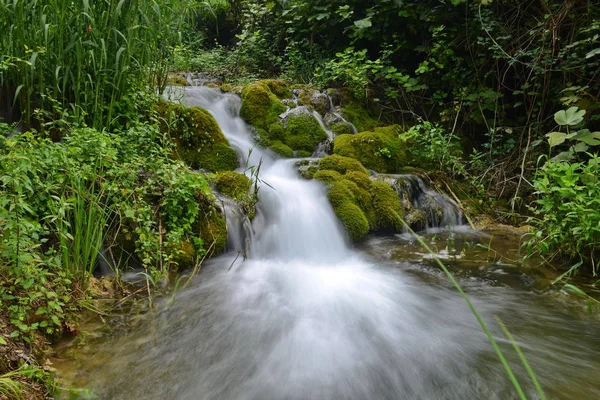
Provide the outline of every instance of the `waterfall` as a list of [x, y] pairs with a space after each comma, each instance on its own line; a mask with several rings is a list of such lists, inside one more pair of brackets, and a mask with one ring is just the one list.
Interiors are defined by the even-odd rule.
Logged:
[[[326, 189], [318, 182], [301, 179], [296, 171], [292, 160], [275, 159], [271, 153], [255, 146], [250, 130], [240, 116], [241, 100], [235, 94], [225, 94], [216, 89], [201, 87], [186, 88], [182, 101], [189, 106], [199, 106], [208, 110], [215, 118], [227, 138], [240, 155], [242, 165], [250, 166], [262, 163], [260, 179], [265, 184], [259, 184], [259, 194], [260, 198], [257, 215], [253, 224], [255, 233], [248, 254], [251, 258], [261, 259], [302, 260], [315, 262], [325, 260], [338, 261], [347, 256], [348, 250], [345, 241], [344, 232], [333, 211], [326, 197]], [[247, 167], [241, 167], [239, 171], [243, 173]], [[242, 240], [235, 238], [237, 244]]]

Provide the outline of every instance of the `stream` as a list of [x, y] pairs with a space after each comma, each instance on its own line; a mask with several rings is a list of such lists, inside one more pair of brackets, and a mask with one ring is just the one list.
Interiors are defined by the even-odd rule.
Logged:
[[[238, 153], [243, 165], [261, 165], [260, 201], [257, 216], [248, 232], [248, 258], [236, 257], [239, 248], [206, 262], [191, 284], [171, 298], [160, 299], [153, 310], [113, 320], [114, 329], [91, 323], [83, 346], [75, 341], [58, 345], [54, 366], [66, 385], [90, 388], [99, 399], [264, 400], [339, 399], [510, 399], [518, 397], [488, 340], [464, 300], [410, 234], [371, 237], [352, 248], [327, 199], [324, 185], [298, 177], [293, 160], [282, 160], [256, 146], [248, 128], [239, 116], [240, 98], [211, 88], [185, 88], [183, 102], [209, 109]], [[600, 399], [600, 319], [585, 312], [585, 305], [548, 287], [555, 273], [542, 267], [534, 268], [519, 261], [519, 236], [505, 231], [474, 232], [463, 225], [425, 230], [420, 233], [453, 272], [492, 331], [529, 398], [539, 398], [514, 349], [493, 319], [498, 316], [513, 334], [550, 399]], [[247, 242], [236, 237], [231, 243]]]

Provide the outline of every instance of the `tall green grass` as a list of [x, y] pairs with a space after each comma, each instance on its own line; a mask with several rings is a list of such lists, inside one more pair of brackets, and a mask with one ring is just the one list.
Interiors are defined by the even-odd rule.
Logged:
[[102, 247], [114, 216], [114, 211], [106, 194], [101, 188], [101, 184], [96, 180], [89, 182], [76, 175], [70, 175], [71, 179], [70, 185], [57, 202], [53, 218], [60, 249], [62, 267], [72, 276], [76, 278], [78, 284], [85, 289], [101, 254]]
[[164, 87], [170, 62], [172, 45], [176, 42], [185, 20], [191, 0], [0, 0], [0, 61], [5, 67], [0, 70], [0, 88], [8, 92], [21, 112], [23, 122], [30, 125], [34, 109], [52, 110], [54, 102], [58, 101], [77, 121], [83, 121], [98, 129], [109, 125], [131, 89], [150, 86]]

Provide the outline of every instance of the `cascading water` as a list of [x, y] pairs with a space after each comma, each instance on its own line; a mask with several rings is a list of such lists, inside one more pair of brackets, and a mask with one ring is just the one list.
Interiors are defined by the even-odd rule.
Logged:
[[[349, 248], [320, 183], [299, 179], [291, 160], [277, 160], [268, 152], [255, 147], [248, 129], [239, 116], [240, 98], [211, 89], [187, 88], [182, 99], [187, 105], [199, 105], [211, 111], [242, 159], [255, 166], [262, 160], [261, 179], [270, 185], [261, 184], [259, 212], [253, 224], [254, 234], [247, 259], [232, 266], [235, 255], [227, 254], [209, 261], [191, 287], [180, 292], [173, 304], [167, 302], [139, 320], [129, 333], [92, 348], [91, 386], [101, 398], [114, 400], [137, 399], [219, 400], [382, 399], [515, 399], [514, 391], [479, 326], [461, 298], [444, 279], [431, 274], [426, 283], [408, 272], [416, 266], [403, 261], [386, 261], [385, 257], [372, 258]], [[489, 285], [474, 279], [463, 282], [478, 310], [488, 322], [497, 314], [505, 321], [520, 321], [511, 327], [533, 324], [529, 331], [513, 332], [527, 344], [527, 355], [543, 386], [554, 389], [549, 394], [562, 394], [568, 389], [574, 398], [581, 398], [580, 385], [569, 384], [589, 377], [588, 368], [596, 372], [594, 357], [600, 358], [596, 330], [572, 319], [567, 323], [553, 315], [540, 296], [521, 295], [502, 285]], [[582, 345], [585, 352], [552, 355], [561, 347], [552, 337], [539, 336], [540, 325], [567, 332], [573, 339], [568, 346]], [[522, 368], [515, 371], [523, 384], [528, 375]], [[513, 366], [520, 364], [517, 356], [511, 353], [507, 357]], [[573, 373], [584, 364], [587, 370], [581, 376]], [[561, 385], [553, 376], [562, 376], [569, 385]], [[598, 398], [600, 387], [585, 399]], [[534, 392], [531, 386], [524, 383], [529, 395]]]

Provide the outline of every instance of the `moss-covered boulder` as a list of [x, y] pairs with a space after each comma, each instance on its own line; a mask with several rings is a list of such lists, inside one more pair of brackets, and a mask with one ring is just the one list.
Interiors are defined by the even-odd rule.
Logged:
[[392, 187], [384, 182], [373, 182], [371, 187], [372, 199], [372, 205], [375, 219], [373, 222], [373, 229], [379, 231], [390, 231], [401, 232], [403, 228], [402, 218], [404, 217], [403, 208], [400, 199]]
[[271, 142], [271, 143], [268, 148], [277, 154], [284, 157], [289, 158], [293, 157], [294, 155], [294, 150], [279, 140], [278, 140]]
[[238, 201], [243, 199], [248, 195], [251, 186], [251, 182], [249, 178], [241, 173], [229, 172], [221, 172], [216, 175], [215, 182], [215, 186], [218, 191], [224, 195], [230, 198]]
[[287, 157], [304, 154], [310, 155], [318, 144], [327, 139], [327, 135], [308, 107], [298, 107], [287, 109], [285, 98], [292, 95], [285, 82], [278, 80], [265, 80], [245, 87], [242, 91], [242, 101], [241, 116], [254, 127], [263, 145], [270, 148], [278, 154]]
[[319, 143], [327, 139], [327, 135], [313, 115], [299, 113], [301, 114], [293, 114], [288, 117], [287, 118], [284, 125], [284, 143], [294, 150], [311, 153]]
[[221, 253], [225, 248], [227, 240], [227, 228], [226, 221], [220, 209], [215, 206], [206, 208], [202, 208], [196, 224], [198, 236], [202, 239], [204, 247], [210, 256]]
[[348, 184], [348, 181], [342, 180], [334, 181], [329, 184], [328, 197], [334, 211], [344, 226], [351, 240], [357, 241], [363, 238], [369, 231], [369, 222], [363, 210], [356, 204], [356, 200], [352, 191]]
[[334, 154], [323, 158], [319, 162], [319, 168], [322, 170], [331, 170], [336, 171], [342, 174], [346, 174], [348, 172], [359, 172], [367, 176], [368, 172], [361, 162], [355, 159]]
[[319, 171], [319, 161], [315, 160], [300, 160], [295, 163], [295, 167], [296, 167], [301, 177], [308, 179], [313, 179], [314, 175]]
[[211, 171], [235, 170], [238, 166], [238, 157], [236, 152], [229, 144], [216, 121], [209, 112], [200, 107], [188, 107], [178, 104], [161, 101], [155, 107], [158, 116], [159, 126], [162, 132], [168, 134], [175, 144], [175, 155], [192, 168], [197, 169], [205, 169]]
[[196, 249], [192, 243], [188, 241], [182, 241], [176, 245], [171, 247], [167, 249], [167, 253], [171, 254], [171, 260], [170, 267], [172, 270], [176, 270], [181, 271], [181, 270], [194, 268], [199, 260], [198, 259], [198, 253]]
[[399, 138], [400, 130], [400, 126], [395, 125], [387, 127], [381, 128], [376, 128], [372, 131], [364, 132], [352, 135], [341, 135], [335, 138], [334, 143], [334, 154], [352, 158], [358, 160], [367, 168], [378, 172], [391, 173], [399, 171], [407, 162], [407, 153], [404, 142]]
[[330, 111], [330, 100], [327, 94], [308, 87], [304, 87], [298, 90], [298, 101], [300, 105], [306, 106], [313, 110], [317, 111], [320, 115], [324, 115]]
[[284, 113], [287, 108], [282, 102], [280, 98], [290, 92], [282, 81], [268, 80], [270, 81], [262, 81], [246, 86], [242, 91], [241, 97], [242, 99], [242, 106], [240, 112], [241, 117], [254, 127], [268, 132], [271, 124], [278, 122], [280, 114]]
[[341, 108], [341, 114], [344, 118], [355, 126], [358, 132], [371, 131], [376, 128], [381, 126], [384, 124], [372, 117], [368, 109], [359, 102], [355, 100], [351, 99]]
[[168, 78], [167, 79], [167, 85], [174, 86], [188, 86], [188, 82], [186, 78], [184, 76], [177, 74], [169, 74]]
[[[404, 213], [402, 203], [399, 197], [389, 183], [371, 180], [366, 169], [357, 160], [336, 155], [332, 155], [321, 159], [319, 163], [319, 170], [313, 173], [312, 177], [325, 183], [328, 187], [328, 198], [336, 215], [345, 227], [350, 238], [354, 241], [358, 241], [370, 232], [401, 232], [403, 227], [402, 220]], [[313, 167], [314, 165], [306, 164]]]

